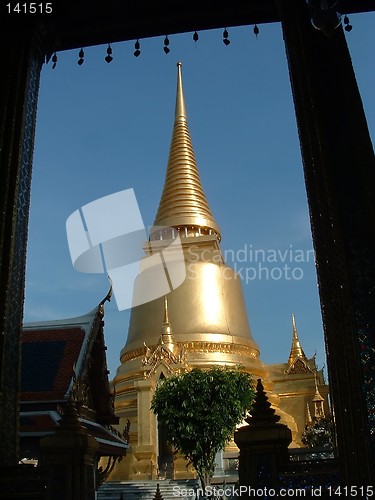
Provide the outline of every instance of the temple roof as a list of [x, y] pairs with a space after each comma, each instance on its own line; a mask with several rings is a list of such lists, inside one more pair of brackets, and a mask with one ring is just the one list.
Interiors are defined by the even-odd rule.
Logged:
[[90, 340], [90, 336], [99, 312], [99, 307], [87, 314], [79, 317], [60, 320], [27, 323], [23, 326], [22, 339], [21, 401], [62, 400], [67, 396], [73, 385], [73, 371], [81, 375]]
[[21, 382], [21, 400], [33, 401], [38, 400], [63, 400], [68, 392], [71, 385], [74, 364], [78, 361], [85, 339], [84, 331], [79, 327], [71, 327], [71, 328], [24, 330], [22, 337], [22, 359]]
[[154, 224], [156, 226], [162, 226], [200, 228], [206, 235], [210, 231], [217, 234], [220, 240], [220, 230], [210, 210], [201, 182], [188, 126], [183, 91], [181, 69], [182, 65], [179, 61], [177, 65], [178, 69], [175, 120], [164, 187]]
[[[110, 298], [109, 293], [106, 298], [92, 311], [82, 316], [60, 320], [30, 323], [23, 325], [22, 338], [22, 353], [20, 403], [20, 425], [21, 449], [23, 445], [23, 439], [33, 439], [37, 440], [46, 435], [51, 434], [59, 428], [62, 417], [69, 405], [74, 404], [79, 408], [78, 419], [79, 425], [93, 435], [98, 443], [100, 455], [124, 455], [128, 446], [125, 440], [109, 424], [118, 424], [118, 419], [114, 414], [112, 391], [109, 384], [103, 328], [104, 302]], [[29, 446], [28, 440], [25, 446]]]

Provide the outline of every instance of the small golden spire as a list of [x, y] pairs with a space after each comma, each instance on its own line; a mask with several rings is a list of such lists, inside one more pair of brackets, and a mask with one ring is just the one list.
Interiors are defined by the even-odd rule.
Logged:
[[162, 331], [160, 339], [160, 343], [164, 345], [174, 354], [176, 350], [176, 346], [174, 338], [172, 333], [172, 329], [169, 321], [168, 308], [168, 303], [167, 296], [164, 296], [164, 318], [162, 326]]
[[164, 297], [164, 314], [163, 327], [163, 331], [164, 333], [164, 329], [168, 329], [169, 333], [171, 330], [169, 321], [168, 308], [168, 302], [166, 294]]
[[307, 424], [311, 424], [312, 422], [312, 418], [310, 408], [308, 403], [306, 403], [307, 414], [306, 423]]
[[209, 208], [201, 183], [188, 127], [182, 82], [181, 68], [183, 63], [177, 62], [178, 71], [175, 120], [164, 187], [154, 224], [154, 226], [164, 226], [175, 227], [181, 232], [181, 236], [196, 236], [216, 233], [220, 241], [220, 231]]
[[324, 399], [321, 395], [319, 390], [317, 380], [317, 376], [315, 372], [315, 395], [313, 401], [324, 401]]
[[325, 417], [324, 406], [324, 399], [321, 395], [318, 388], [317, 378], [317, 374], [315, 372], [315, 394], [313, 400], [312, 400], [314, 404], [314, 414], [316, 419], [324, 418]]
[[300, 343], [296, 327], [295, 318], [293, 312], [292, 315], [292, 325], [293, 331], [292, 344], [288, 362], [289, 367], [297, 358], [301, 358], [302, 359], [306, 362], [307, 360], [306, 356], [304, 352]]

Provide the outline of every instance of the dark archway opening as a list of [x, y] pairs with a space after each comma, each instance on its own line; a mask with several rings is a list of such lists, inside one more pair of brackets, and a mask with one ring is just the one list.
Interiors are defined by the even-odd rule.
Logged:
[[[169, 439], [168, 432], [165, 426], [158, 422], [157, 430], [158, 438], [158, 476], [162, 479], [173, 479], [174, 467], [173, 463], [174, 461], [174, 456], [173, 447]], [[160, 376], [159, 380], [165, 379], [163, 372]]]

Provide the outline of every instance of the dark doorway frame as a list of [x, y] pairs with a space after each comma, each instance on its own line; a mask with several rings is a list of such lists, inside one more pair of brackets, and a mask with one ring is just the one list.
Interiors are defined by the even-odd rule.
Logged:
[[[68, 0], [54, 3], [53, 15], [21, 16], [1, 12], [0, 31], [3, 75], [0, 81], [0, 164], [1, 168], [0, 201], [0, 290], [1, 352], [0, 466], [18, 463], [18, 397], [20, 358], [20, 333], [23, 305], [29, 200], [38, 91], [41, 66], [56, 51], [110, 42], [190, 31], [277, 21], [282, 25], [303, 161], [316, 261], [325, 337], [329, 378], [337, 433], [337, 449], [341, 475], [346, 485], [363, 486], [374, 484], [375, 416], [375, 267], [374, 263], [375, 247], [375, 165], [373, 149], [343, 30], [339, 26], [329, 37], [312, 27], [309, 4], [301, 0], [255, 0], [250, 6], [237, 2], [213, 10], [209, 2], [191, 2], [182, 8], [174, 2], [166, 1], [162, 5], [146, 0], [131, 4], [114, 0]], [[375, 11], [374, 0], [341, 0], [340, 13]]]

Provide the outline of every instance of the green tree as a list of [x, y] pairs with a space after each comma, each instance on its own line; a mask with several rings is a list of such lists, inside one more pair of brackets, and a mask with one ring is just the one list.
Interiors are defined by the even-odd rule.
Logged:
[[250, 409], [254, 396], [253, 384], [251, 375], [242, 371], [223, 368], [213, 368], [206, 370], [195, 368], [181, 375], [176, 375], [160, 381], [152, 399], [151, 408], [157, 416], [160, 423], [165, 426], [171, 443], [176, 451], [180, 451], [196, 470], [204, 491], [214, 472], [216, 453], [224, 448], [231, 438], [237, 425], [242, 422], [247, 410]]
[[306, 445], [308, 448], [321, 447], [333, 447], [333, 425], [331, 417], [323, 417], [325, 418], [316, 419], [310, 424], [306, 425], [305, 429], [302, 435], [302, 443]]

